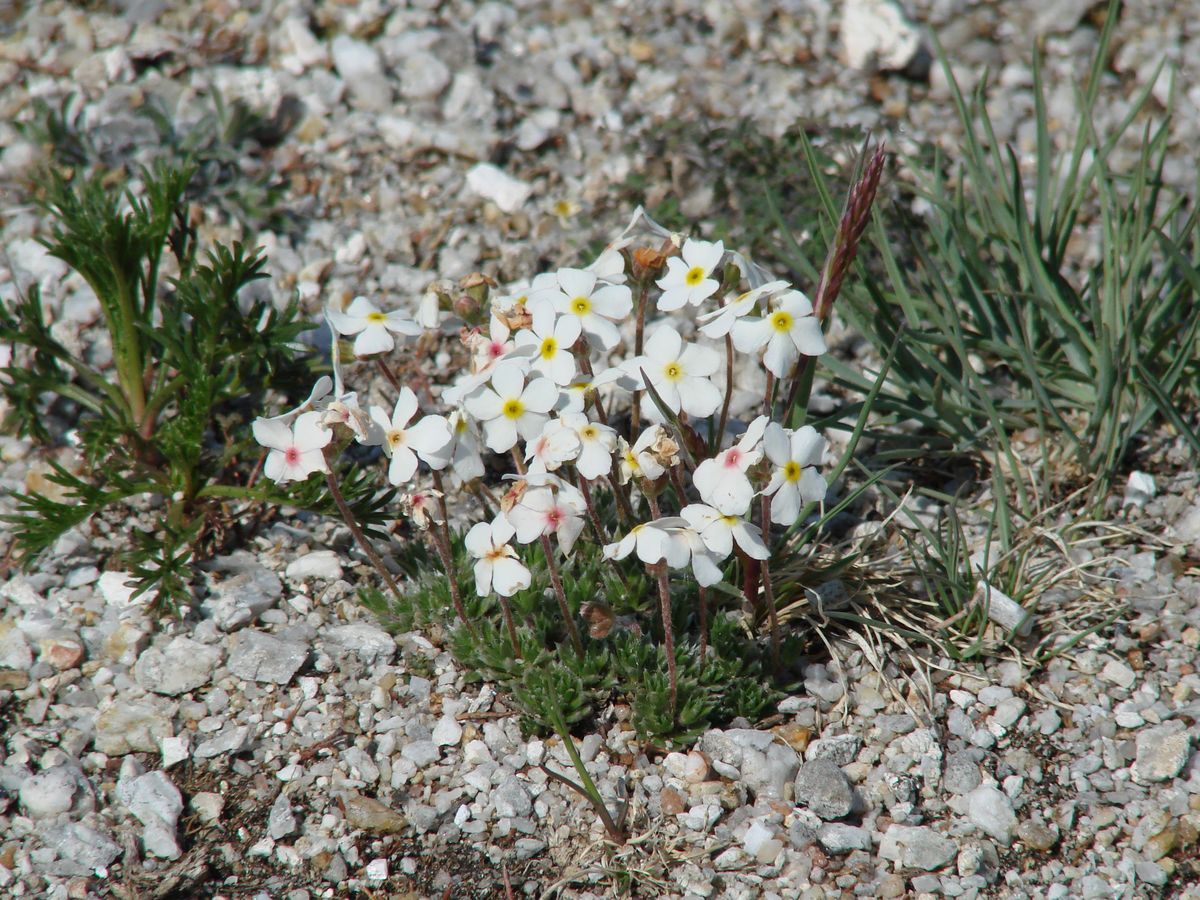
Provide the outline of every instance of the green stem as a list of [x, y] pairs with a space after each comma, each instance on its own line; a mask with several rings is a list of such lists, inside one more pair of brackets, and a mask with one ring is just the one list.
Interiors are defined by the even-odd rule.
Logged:
[[560, 710], [554, 709], [553, 724], [570, 758], [573, 766], [580, 777], [582, 784], [574, 782], [541, 763], [540, 768], [549, 776], [579, 793], [589, 801], [601, 819], [610, 838], [618, 844], [625, 844], [626, 836], [613, 818], [578, 752], [573, 740], [562, 719]]

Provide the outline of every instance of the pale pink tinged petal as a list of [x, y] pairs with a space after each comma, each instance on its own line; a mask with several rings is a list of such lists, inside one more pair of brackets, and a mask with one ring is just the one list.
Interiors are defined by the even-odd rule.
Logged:
[[722, 241], [712, 242], [694, 242], [690, 255], [686, 241], [683, 252], [685, 257], [692, 265], [700, 266], [709, 272], [713, 272], [719, 264], [724, 254], [724, 246]]
[[786, 430], [778, 423], [770, 422], [764, 431], [762, 444], [767, 457], [775, 466], [784, 466], [791, 459], [792, 443]]
[[518, 504], [510, 509], [505, 515], [514, 527], [516, 540], [523, 545], [536, 540], [546, 532], [547, 522], [544, 512], [531, 509], [522, 504]]
[[298, 417], [294, 425], [295, 443], [304, 451], [323, 448], [329, 444], [332, 438], [332, 432], [320, 424], [321, 414], [316, 411], [305, 413]]
[[590, 297], [597, 280], [596, 273], [584, 270], [569, 268], [560, 268], [557, 272], [557, 280], [563, 292], [571, 299], [579, 296]]
[[481, 597], [488, 596], [491, 592], [491, 585], [493, 573], [493, 566], [490, 560], [485, 559], [481, 559], [474, 566], [474, 575], [477, 595]]
[[668, 325], [657, 328], [649, 337], [644, 344], [645, 355], [650, 359], [660, 364], [678, 361], [683, 343], [680, 334], [672, 327]]
[[827, 350], [825, 338], [818, 321], [812, 316], [796, 319], [790, 332], [791, 339], [802, 353], [809, 356], [818, 356], [824, 354]]
[[349, 316], [357, 318], [364, 318], [373, 313], [378, 313], [380, 310], [374, 303], [365, 296], [360, 295], [355, 297], [345, 310]]
[[302, 478], [306, 478], [310, 475], [317, 472], [326, 473], [329, 469], [323, 452], [317, 448], [311, 450], [303, 451], [300, 455], [299, 466], [303, 467], [303, 473]]
[[509, 542], [515, 533], [515, 530], [503, 513], [498, 513], [494, 518], [491, 524], [491, 536], [494, 545], [498, 547]]
[[588, 315], [583, 324], [583, 331], [598, 344], [603, 350], [611, 350], [620, 342], [620, 332], [616, 325], [604, 317], [596, 315]]
[[287, 469], [286, 456], [282, 450], [272, 450], [268, 454], [263, 466], [264, 476], [275, 483], [284, 483], [291, 480], [286, 473]]
[[402, 386], [397, 400], [394, 409], [391, 421], [391, 427], [397, 429], [404, 429], [412, 418], [418, 407], [418, 401], [414, 392], [408, 386]]
[[393, 332], [407, 336], [416, 336], [422, 334], [424, 330], [420, 324], [401, 311], [393, 311], [385, 314], [384, 327]]
[[533, 378], [520, 394], [521, 400], [525, 407], [539, 413], [548, 413], [558, 401], [560, 393], [560, 389], [550, 378]]
[[521, 396], [523, 390], [525, 378], [524, 374], [518, 367], [506, 363], [496, 367], [491, 379], [492, 386], [502, 402]]
[[561, 349], [565, 351], [575, 344], [579, 337], [582, 329], [582, 325], [578, 317], [568, 316], [559, 319], [554, 325], [553, 334]]
[[606, 318], [620, 321], [629, 316], [633, 309], [632, 293], [629, 288], [621, 285], [607, 285], [594, 292], [591, 298], [593, 311]]
[[807, 502], [820, 502], [824, 500], [828, 490], [828, 486], [824, 478], [815, 469], [805, 468], [799, 483], [799, 491], [801, 498]]
[[464, 546], [471, 555], [477, 558], [484, 556], [489, 552], [492, 546], [492, 532], [491, 525], [485, 522], [475, 523], [468, 532], [464, 540]]
[[722, 474], [720, 465], [716, 460], [708, 459], [701, 462], [694, 472], [692, 478], [694, 486], [703, 497], [714, 491], [719, 482]]
[[771, 506], [771, 521], [782, 526], [791, 526], [799, 515], [800, 507], [800, 497], [794, 483], [788, 482], [774, 496]]
[[770, 553], [768, 549], [757, 532], [745, 521], [741, 521], [733, 526], [732, 533], [740, 548], [751, 558], [761, 560], [769, 559]]
[[415, 473], [418, 465], [417, 456], [408, 447], [399, 447], [394, 450], [388, 474], [389, 482], [395, 486], [408, 483]]
[[780, 296], [777, 307], [784, 310], [795, 317], [807, 317], [813, 315], [814, 309], [812, 304], [808, 297], [801, 292], [793, 290]]
[[791, 458], [795, 460], [802, 466], [818, 465], [821, 461], [826, 444], [825, 440], [811, 425], [804, 425], [792, 435], [791, 446]]
[[659, 288], [666, 291], [679, 287], [683, 287], [686, 295], [686, 275], [690, 267], [679, 257], [673, 256], [667, 259], [667, 273], [660, 279], [656, 283]]
[[682, 308], [688, 301], [691, 289], [685, 285], [681, 285], [669, 289], [663, 292], [658, 299], [657, 304], [657, 309], [662, 312], [671, 312]]
[[427, 456], [435, 456], [451, 442], [452, 434], [449, 424], [443, 416], [430, 415], [423, 418], [407, 430], [408, 443], [423, 459]]
[[368, 326], [359, 334], [354, 343], [353, 349], [356, 356], [362, 357], [390, 351], [395, 347], [395, 340], [385, 327], [373, 324]]
[[769, 321], [759, 318], [751, 317], [738, 320], [733, 325], [731, 332], [732, 339], [735, 347], [739, 352], [748, 353], [756, 352], [770, 340], [773, 329]]
[[519, 560], [511, 558], [501, 558], [496, 560], [494, 564], [493, 581], [494, 588], [499, 595], [507, 597], [529, 587], [531, 583], [531, 575], [529, 571]]
[[485, 443], [493, 452], [502, 453], [509, 451], [517, 442], [518, 434], [516, 425], [512, 419], [502, 417], [488, 420], [484, 424]]
[[497, 418], [503, 414], [504, 401], [497, 393], [489, 389], [484, 388], [476, 393], [469, 395], [464, 401], [464, 405], [468, 413], [477, 420], [484, 422]]
[[282, 451], [293, 444], [294, 436], [292, 429], [285, 423], [276, 419], [260, 418], [255, 419], [252, 425], [252, 432], [257, 442], [261, 445], [268, 448]]
[[693, 344], [685, 347], [679, 359], [686, 373], [693, 376], [710, 376], [718, 371], [723, 361], [723, 356], [715, 350], [709, 347]]
[[785, 378], [790, 375], [793, 367], [799, 357], [797, 350], [789, 335], [777, 333], [769, 342], [763, 357], [763, 363], [766, 369], [778, 378]]
[[366, 318], [357, 318], [335, 310], [327, 309], [325, 315], [331, 327], [340, 335], [349, 336], [357, 334], [368, 326]]
[[557, 530], [557, 538], [561, 549], [565, 556], [570, 554], [576, 541], [584, 526], [583, 518], [572, 516], [563, 520]]
[[[548, 415], [536, 412], [527, 412], [516, 421], [516, 429], [522, 439], [528, 441], [534, 440], [540, 435], [548, 420]], [[502, 421], [513, 421], [506, 419]]]
[[712, 415], [723, 402], [723, 394], [713, 383], [706, 378], [689, 378], [679, 387], [680, 407], [692, 417], [705, 418]]
[[719, 476], [712, 478], [707, 491], [700, 491], [704, 501], [725, 515], [743, 515], [748, 509], [754, 493], [753, 487], [746, 475], [736, 469], [732, 470], [726, 468], [721, 470]]
[[717, 584], [722, 580], [723, 576], [722, 570], [718, 567], [714, 558], [704, 551], [694, 551], [692, 555], [692, 564], [693, 572], [697, 582], [700, 586], [707, 587]]

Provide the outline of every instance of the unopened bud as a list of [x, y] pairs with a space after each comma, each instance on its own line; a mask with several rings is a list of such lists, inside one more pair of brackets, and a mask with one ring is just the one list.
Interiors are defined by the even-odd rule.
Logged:
[[462, 319], [468, 319], [478, 312], [480, 307], [479, 302], [473, 297], [467, 294], [460, 294], [453, 302], [453, 309]]
[[500, 500], [500, 506], [502, 511], [506, 513], [519, 503], [525, 492], [528, 484], [523, 480], [518, 480], [503, 494]]

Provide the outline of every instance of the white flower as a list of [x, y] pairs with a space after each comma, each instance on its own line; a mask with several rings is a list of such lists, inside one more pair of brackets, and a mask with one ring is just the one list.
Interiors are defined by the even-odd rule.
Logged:
[[489, 332], [487, 336], [476, 330], [467, 333], [463, 339], [472, 357], [472, 374], [479, 374], [490, 371], [494, 365], [514, 350], [515, 344], [510, 339], [510, 330], [504, 322], [493, 316], [489, 321]]
[[673, 256], [667, 259], [667, 274], [656, 282], [663, 293], [658, 299], [657, 308], [661, 311], [674, 311], [689, 303], [696, 306], [716, 292], [720, 286], [719, 280], [710, 277], [719, 264], [724, 253], [723, 241], [713, 243], [699, 241], [688, 238], [682, 247], [681, 258]]
[[446, 418], [451, 437], [448, 443], [435, 452], [429, 454], [427, 459], [432, 469], [439, 470], [449, 466], [454, 477], [461, 482], [468, 482], [484, 476], [484, 468], [478, 436], [468, 416], [461, 410], [456, 409]]
[[671, 528], [669, 532], [672, 540], [686, 549], [686, 555], [683, 563], [677, 567], [680, 568], [690, 561], [694, 577], [700, 586], [707, 587], [720, 582], [723, 577], [723, 572], [717, 564], [719, 559], [705, 544], [699, 532], [689, 526]]
[[332, 327], [343, 336], [357, 335], [353, 348], [355, 356], [365, 356], [393, 350], [395, 344], [393, 333], [409, 336], [422, 334], [422, 327], [400, 311], [382, 312], [365, 296], [357, 296], [343, 312], [330, 308], [326, 310], [326, 315]]
[[558, 400], [559, 390], [548, 378], [535, 378], [525, 385], [525, 375], [519, 367], [503, 364], [496, 367], [489, 385], [466, 399], [465, 404], [467, 411], [482, 423], [487, 446], [495, 452], [506, 452], [517, 443], [518, 437], [527, 440], [535, 439], [548, 419], [548, 414]]
[[620, 462], [620, 482], [625, 485], [631, 478], [636, 477], [653, 481], [664, 474], [665, 469], [649, 450], [667, 434], [662, 425], [652, 425], [644, 431], [632, 447], [622, 438], [618, 437], [618, 454]]
[[252, 429], [255, 439], [270, 450], [265, 461], [263, 471], [266, 477], [279, 484], [295, 480], [305, 480], [314, 472], [329, 472], [323, 450], [332, 440], [332, 432], [320, 424], [321, 413], [311, 410], [298, 416], [292, 427], [277, 419], [258, 418], [253, 422]]
[[600, 280], [614, 284], [624, 284], [627, 280], [625, 272], [625, 260], [621, 253], [620, 248], [610, 245], [590, 264], [584, 270], [594, 273]]
[[771, 522], [782, 525], [791, 525], [800, 513], [801, 502], [819, 502], [825, 498], [827, 483], [817, 470], [827, 442], [812, 426], [805, 425], [794, 431], [786, 429], [776, 423], [772, 423], [767, 426], [763, 439], [763, 449], [774, 467], [771, 479], [763, 493], [773, 497], [771, 509]]
[[533, 298], [549, 300], [560, 315], [577, 318], [584, 334], [593, 339], [605, 350], [611, 350], [620, 341], [620, 334], [614, 322], [624, 320], [632, 310], [632, 291], [625, 285], [599, 284], [596, 273], [581, 269], [563, 268], [556, 271], [556, 287], [536, 293]]
[[553, 472], [563, 464], [576, 458], [581, 448], [580, 439], [576, 432], [559, 419], [552, 419], [547, 421], [540, 434], [533, 440], [527, 443], [525, 458], [531, 472]]
[[745, 292], [722, 307], [699, 316], [697, 321], [704, 323], [699, 330], [706, 336], [714, 339], [723, 337], [728, 334], [737, 320], [753, 312], [759, 299], [764, 296], [773, 295], [791, 286], [785, 281], [779, 280], [766, 283], [757, 288]]
[[672, 517], [635, 525], [620, 541], [608, 544], [603, 549], [604, 557], [610, 559], [623, 559], [636, 549], [638, 558], [644, 563], [651, 564], [666, 560], [669, 567], [678, 568], [686, 564], [688, 557], [688, 550], [685, 544], [674, 539], [672, 531], [688, 524], [682, 518]]
[[728, 515], [742, 515], [747, 512], [754, 494], [754, 489], [746, 473], [750, 467], [760, 460], [762, 455], [759, 445], [768, 423], [767, 416], [760, 416], [751, 423], [737, 444], [700, 463], [693, 474], [693, 482], [703, 501]]
[[518, 502], [505, 514], [514, 527], [517, 540], [521, 543], [529, 543], [544, 535], [555, 534], [564, 554], [569, 555], [577, 538], [584, 526], [585, 503], [578, 491], [557, 490], [548, 485], [528, 486]]
[[733, 325], [732, 334], [734, 344], [740, 352], [755, 352], [766, 347], [763, 359], [764, 366], [777, 377], [787, 377], [800, 355], [817, 356], [827, 351], [820, 324], [813, 314], [812, 304], [803, 293], [793, 290], [782, 295], [773, 301], [773, 309], [767, 316], [742, 319]]
[[580, 320], [572, 316], [557, 317], [553, 306], [546, 302], [533, 304], [531, 329], [518, 332], [515, 338], [515, 346], [531, 359], [531, 369], [548, 377], [557, 384], [566, 385], [572, 380], [576, 372], [575, 358], [570, 349], [578, 339], [581, 329]]
[[725, 559], [732, 552], [735, 541], [747, 556], [761, 560], [769, 558], [769, 551], [749, 522], [740, 516], [725, 514], [707, 504], [690, 504], [681, 509], [681, 516], [700, 536], [705, 546], [720, 559]]
[[421, 530], [427, 530], [431, 524], [442, 524], [438, 501], [443, 495], [437, 491], [431, 489], [402, 494], [399, 499], [402, 512]]
[[564, 413], [559, 420], [577, 435], [579, 442], [579, 448], [575, 463], [576, 470], [586, 479], [593, 480], [610, 473], [612, 466], [612, 454], [617, 449], [618, 437], [616, 430], [606, 425], [590, 421], [584, 413]]
[[578, 374], [567, 384], [563, 386], [559, 409], [563, 413], [580, 413], [584, 411], [589, 393], [611, 384], [622, 390], [632, 391], [641, 380], [635, 380], [626, 372], [618, 367], [610, 367], [590, 375]]
[[529, 570], [522, 564], [510, 542], [514, 534], [514, 528], [503, 515], [499, 515], [490, 523], [478, 523], [469, 530], [464, 542], [467, 550], [477, 561], [473, 567], [478, 596], [486, 596], [493, 590], [501, 596], [507, 597], [530, 586], [531, 578]]
[[[683, 412], [691, 416], [702, 418], [712, 415], [721, 404], [722, 395], [709, 378], [720, 369], [720, 354], [710, 348], [686, 344], [674, 328], [668, 325], [657, 329], [645, 343], [645, 355], [625, 363], [627, 370], [641, 379], [648, 379], [666, 406], [673, 412]], [[647, 418], [654, 422], [661, 422], [663, 417], [656, 404], [649, 400], [640, 405]]]
[[317, 408], [321, 414], [320, 423], [323, 427], [332, 428], [339, 425], [347, 427], [354, 435], [357, 442], [371, 447], [381, 444], [383, 440], [383, 433], [372, 416], [376, 408], [363, 409], [358, 402], [356, 391], [334, 396], [330, 399], [317, 402]]
[[388, 476], [390, 484], [399, 485], [409, 482], [417, 470], [418, 457], [439, 470], [449, 462], [444, 453], [453, 438], [447, 419], [439, 415], [426, 416], [414, 425], [408, 425], [418, 410], [418, 401], [412, 390], [406, 386], [401, 389], [390, 420], [381, 408], [372, 408], [372, 417], [383, 433], [383, 450], [391, 459]]

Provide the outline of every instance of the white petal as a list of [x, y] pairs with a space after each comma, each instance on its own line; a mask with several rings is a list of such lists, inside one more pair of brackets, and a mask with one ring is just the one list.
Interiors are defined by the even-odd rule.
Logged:
[[522, 402], [527, 409], [540, 413], [548, 413], [558, 401], [561, 389], [551, 380], [545, 377], [532, 379], [520, 395]]
[[294, 437], [292, 429], [281, 420], [258, 417], [252, 424], [252, 432], [257, 442], [261, 445], [268, 448], [282, 451], [293, 444]]
[[351, 316], [346, 313], [326, 308], [325, 315], [332, 329], [340, 335], [345, 336], [351, 336], [357, 334], [367, 327], [369, 323], [365, 318]]
[[807, 356], [818, 356], [824, 354], [828, 348], [818, 320], [811, 316], [795, 319], [789, 334], [799, 351]]
[[805, 468], [799, 483], [799, 493], [801, 498], [807, 502], [820, 502], [825, 499], [828, 489], [825, 479], [813, 468]]
[[479, 522], [472, 526], [464, 539], [464, 546], [471, 555], [478, 558], [487, 554], [492, 549], [492, 533], [491, 524], [484, 522]]
[[[789, 527], [796, 521], [800, 511], [800, 495], [794, 482], [787, 482], [780, 478], [780, 487], [773, 497], [771, 503], [771, 521], [776, 524]], [[772, 484], [776, 483], [773, 478]]]
[[493, 573], [493, 566], [491, 561], [487, 559], [480, 559], [474, 566], [474, 575], [477, 595], [481, 597], [488, 596], [491, 592], [491, 585]]
[[770, 340], [763, 358], [763, 363], [767, 370], [779, 378], [789, 377], [793, 367], [799, 357], [798, 352], [789, 335], [776, 333]]
[[391, 484], [395, 486], [406, 484], [411, 480], [416, 471], [418, 463], [416, 455], [409, 448], [401, 446], [395, 449], [389, 468], [388, 477]]
[[757, 532], [744, 520], [733, 526], [732, 533], [741, 549], [749, 556], [754, 559], [765, 560], [770, 557], [770, 552]]
[[443, 416], [431, 415], [423, 418], [407, 430], [407, 443], [424, 459], [428, 457], [435, 457], [452, 441], [452, 433], [448, 422]]
[[655, 330], [646, 341], [644, 345], [645, 356], [661, 365], [679, 360], [683, 342], [679, 333], [672, 326], [666, 325]]
[[763, 437], [763, 448], [769, 460], [777, 466], [784, 466], [792, 457], [792, 441], [787, 430], [777, 423], [772, 422], [767, 425]]
[[364, 328], [355, 341], [353, 350], [356, 356], [367, 356], [379, 353], [391, 351], [395, 346], [395, 340], [384, 325], [372, 324]]
[[583, 322], [583, 330], [589, 337], [594, 339], [603, 350], [612, 350], [620, 342], [620, 333], [617, 327], [607, 319], [597, 315], [588, 315]]
[[486, 421], [483, 426], [484, 430], [485, 442], [488, 448], [498, 453], [503, 453], [509, 450], [517, 443], [518, 433], [516, 423], [511, 419], [504, 416]]
[[678, 391], [680, 404], [680, 408], [691, 416], [701, 418], [705, 418], [713, 414], [722, 402], [723, 396], [720, 390], [710, 381], [706, 378], [686, 378], [681, 380]]
[[722, 362], [722, 356], [715, 350], [708, 347], [692, 344], [685, 347], [680, 357], [680, 361], [686, 373], [692, 376], [710, 376], [718, 371]]
[[418, 408], [418, 401], [414, 392], [407, 386], [402, 386], [393, 411], [390, 425], [392, 429], [402, 430], [407, 426]]
[[521, 590], [528, 588], [531, 583], [531, 575], [528, 569], [517, 559], [504, 557], [496, 560], [493, 565], [493, 583], [496, 593], [506, 598]]
[[692, 558], [693, 573], [699, 586], [707, 587], [716, 584], [722, 580], [723, 576], [722, 570], [718, 567], [714, 558], [704, 551], [693, 551]]
[[564, 555], [570, 555], [576, 540], [584, 527], [584, 522], [582, 518], [571, 516], [562, 520], [557, 531], [557, 537], [559, 545]]
[[624, 320], [632, 311], [632, 294], [630, 288], [620, 285], [608, 285], [597, 290], [591, 297], [592, 311], [608, 319], [617, 320]]
[[734, 345], [739, 352], [748, 353], [755, 352], [763, 347], [770, 339], [774, 329], [768, 320], [757, 317], [740, 319], [733, 324], [731, 334]]
[[295, 444], [302, 452], [310, 450], [323, 448], [329, 444], [332, 439], [332, 432], [320, 424], [321, 415], [318, 411], [305, 413], [298, 417], [294, 425]]
[[466, 411], [477, 420], [485, 422], [501, 416], [503, 411], [504, 401], [495, 391], [484, 388], [470, 395], [463, 401]]
[[492, 386], [502, 403], [508, 400], [522, 395], [525, 377], [521, 369], [513, 365], [507, 363], [496, 366], [491, 379]]
[[579, 296], [590, 297], [597, 280], [595, 273], [584, 270], [569, 268], [560, 268], [557, 272], [557, 280], [563, 291], [570, 299]]
[[[666, 259], [667, 273], [655, 282], [662, 291], [670, 293], [673, 289], [683, 288], [683, 294], [685, 298], [687, 291], [686, 276], [690, 266], [677, 256], [673, 256]], [[658, 309], [663, 309], [661, 298]]]
[[597, 442], [585, 442], [575, 464], [578, 471], [585, 479], [592, 480], [606, 475], [611, 471], [612, 461], [611, 451], [607, 450]]
[[806, 425], [795, 431], [791, 440], [791, 456], [802, 466], [810, 466], [819, 464], [822, 458], [826, 443], [825, 439], [810, 425]]
[[546, 533], [547, 520], [544, 512], [529, 508], [523, 504], [516, 504], [505, 515], [515, 529], [515, 537], [518, 543], [526, 544], [538, 539], [542, 535]]
[[689, 300], [691, 288], [685, 284], [673, 287], [663, 292], [657, 302], [657, 309], [662, 312], [669, 312], [677, 310], [684, 306]]

